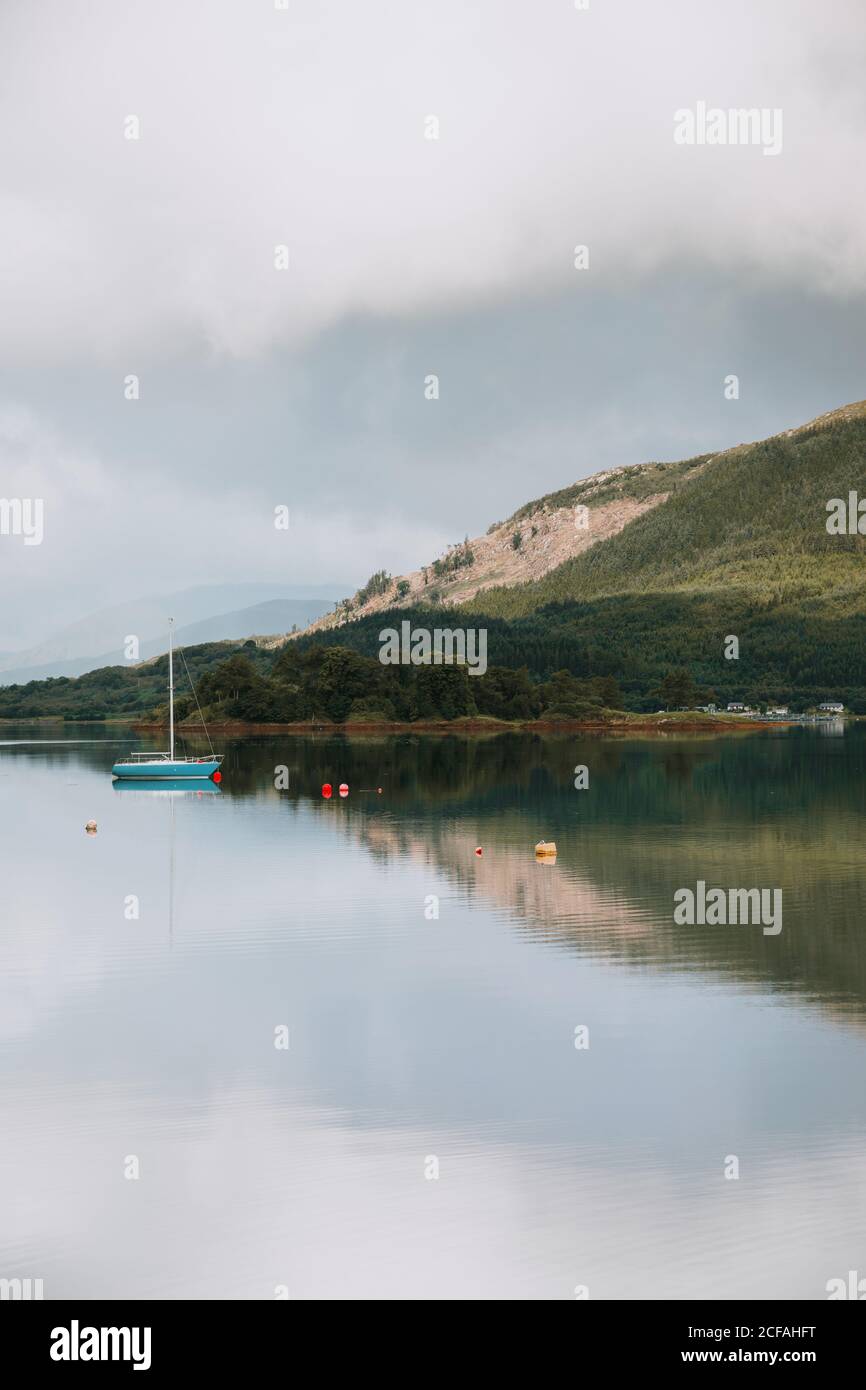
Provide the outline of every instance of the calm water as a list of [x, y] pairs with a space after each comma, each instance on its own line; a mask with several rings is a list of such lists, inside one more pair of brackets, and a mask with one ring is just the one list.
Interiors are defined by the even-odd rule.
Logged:
[[[221, 789], [199, 794], [114, 789], [108, 770], [121, 743], [82, 727], [51, 734], [7, 726], [0, 735], [0, 822], [4, 868], [0, 938], [0, 1277], [43, 1277], [46, 1296], [272, 1298], [279, 1284], [294, 1298], [436, 1297], [569, 1299], [584, 1284], [592, 1298], [824, 1298], [827, 1279], [866, 1271], [866, 929], [863, 914], [865, 736], [794, 730], [703, 739], [267, 739], [229, 742]], [[775, 938], [755, 926], [674, 926], [673, 892], [701, 878], [711, 885], [781, 887], [785, 925]], [[349, 799], [322, 802], [322, 781], [350, 783]], [[557, 840], [556, 864], [534, 862], [537, 839]], [[589, 766], [590, 790], [574, 790], [575, 765]], [[288, 768], [288, 790], [274, 790], [276, 766]], [[589, 1049], [574, 1048], [578, 1026], [589, 1028]], [[739, 1180], [724, 1178], [729, 1155], [739, 1159]], [[281, 1024], [289, 1028], [289, 1050], [273, 1045]]]

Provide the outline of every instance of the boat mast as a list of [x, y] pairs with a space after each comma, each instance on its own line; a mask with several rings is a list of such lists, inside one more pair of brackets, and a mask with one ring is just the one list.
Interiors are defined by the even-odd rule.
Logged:
[[174, 762], [174, 693], [173, 670], [173, 628], [174, 618], [169, 618], [169, 685], [170, 707], [170, 760]]

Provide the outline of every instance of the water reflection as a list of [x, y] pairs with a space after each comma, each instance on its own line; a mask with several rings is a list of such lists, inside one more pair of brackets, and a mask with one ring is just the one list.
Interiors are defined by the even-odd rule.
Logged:
[[204, 779], [198, 779], [195, 785], [191, 785], [190, 779], [179, 778], [175, 779], [149, 779], [139, 778], [126, 780], [118, 779], [113, 782], [113, 790], [126, 795], [142, 792], [169, 797], [177, 795], [184, 796], [220, 795], [221, 787], [208, 780], [206, 784]]
[[[849, 728], [841, 739], [801, 729], [702, 739], [451, 738], [271, 739], [229, 742], [221, 786], [113, 795], [110, 742], [0, 747], [0, 794], [6, 861], [0, 947], [0, 1275], [45, 1277], [47, 1296], [271, 1297], [280, 1282], [296, 1297], [570, 1297], [577, 1282], [603, 1297], [823, 1297], [825, 1281], [861, 1264], [864, 1229], [866, 955], [861, 917], [863, 736]], [[784, 931], [775, 939], [749, 928], [675, 928], [672, 893], [700, 877], [712, 883], [779, 885], [785, 894]], [[535, 843], [556, 840], [557, 864], [536, 862]], [[123, 1180], [123, 1157], [140, 1156], [141, 1183]], [[350, 784], [349, 798], [322, 801], [324, 782]], [[724, 1182], [724, 1158], [739, 1155], [741, 1180]], [[574, 790], [574, 768], [590, 768], [589, 790]], [[590, 1048], [574, 1048], [576, 1026], [589, 1028]], [[440, 1160], [439, 1180], [424, 1179], [428, 1155]], [[289, 1028], [289, 1050], [273, 1046], [277, 1026]], [[141, 902], [138, 920], [123, 916], [130, 894]]]

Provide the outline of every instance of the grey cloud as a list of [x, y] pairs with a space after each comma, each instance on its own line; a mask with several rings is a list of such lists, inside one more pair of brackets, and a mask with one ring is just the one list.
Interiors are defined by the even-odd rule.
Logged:
[[[565, 288], [573, 279], [573, 244], [590, 243], [594, 275], [622, 281], [694, 255], [704, 264], [842, 292], [864, 287], [864, 200], [853, 175], [860, 159], [864, 98], [852, 51], [862, 51], [866, 22], [856, 1], [834, 4], [831, 18], [807, 0], [734, 1], [722, 7], [672, 0], [662, 5], [528, 6], [516, 0], [443, 0], [436, 7], [382, 0], [276, 11], [227, 3], [123, 5], [102, 1], [60, 7], [41, 17], [25, 4], [6, 6], [0, 43], [12, 60], [0, 107], [4, 188], [0, 237], [7, 274], [0, 350], [7, 361], [173, 359], [192, 352], [249, 358], [360, 313], [397, 314], [502, 300], [523, 287]], [[677, 148], [673, 142], [673, 112], [700, 99], [721, 105], [782, 107], [787, 141], [782, 157], [767, 161], [758, 149]], [[432, 111], [442, 122], [439, 141], [424, 140], [424, 118]], [[290, 246], [290, 270], [273, 270], [273, 246]], [[128, 113], [142, 121], [139, 141], [122, 138]]]
[[[711, 7], [686, 3], [532, 7], [512, 2], [295, 6], [287, 13], [218, 3], [177, 7], [160, 0], [146, 7], [70, 3], [46, 15], [9, 3], [0, 17], [0, 51], [11, 57], [0, 105], [0, 297], [0, 495], [46, 497], [46, 540], [40, 548], [0, 543], [0, 648], [28, 645], [90, 608], [156, 591], [223, 581], [360, 582], [378, 566], [399, 574], [541, 494], [603, 467], [700, 452], [774, 432], [862, 394], [865, 199], [856, 178], [865, 105], [859, 66], [866, 24], [859, 4], [836, 4], [831, 18], [804, 0]], [[772, 161], [756, 150], [676, 148], [672, 112], [697, 100], [785, 109], [785, 151]], [[277, 503], [291, 506], [292, 531], [277, 537], [270, 521]], [[141, 377], [141, 400], [125, 402], [121, 382], [132, 371]], [[732, 371], [741, 377], [741, 400], [725, 402], [721, 382]], [[290, 244], [290, 271], [272, 270], [274, 243]], [[590, 271], [572, 269], [576, 242], [591, 244]], [[142, 140], [123, 141], [122, 120], [140, 114]], [[441, 140], [423, 140], [424, 116], [440, 116]], [[439, 374], [441, 399], [424, 401], [423, 378]]]

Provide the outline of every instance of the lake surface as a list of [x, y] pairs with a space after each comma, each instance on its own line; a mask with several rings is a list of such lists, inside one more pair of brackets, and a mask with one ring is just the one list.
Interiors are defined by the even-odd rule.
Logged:
[[[592, 1298], [825, 1298], [827, 1280], [866, 1269], [866, 929], [863, 910], [866, 735], [841, 726], [714, 737], [270, 738], [227, 741], [222, 787], [198, 793], [115, 789], [109, 767], [133, 741], [84, 726], [0, 730], [0, 821], [4, 870], [0, 935], [0, 1277], [43, 1278], [45, 1297], [289, 1298], [572, 1298], [582, 1285]], [[701, 879], [712, 885], [782, 889], [784, 927], [674, 925], [674, 892]], [[535, 862], [538, 839], [557, 841], [556, 864]], [[589, 768], [589, 789], [575, 790], [575, 766]]]

